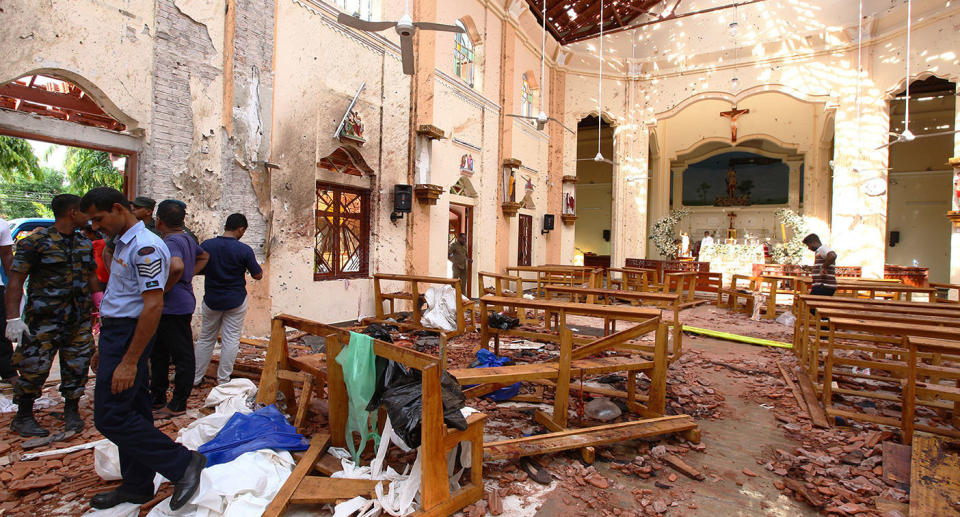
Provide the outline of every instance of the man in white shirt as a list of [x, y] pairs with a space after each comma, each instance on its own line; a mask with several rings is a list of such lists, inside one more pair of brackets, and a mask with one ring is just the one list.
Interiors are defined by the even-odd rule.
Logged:
[[[12, 366], [13, 347], [10, 340], [6, 338], [6, 318], [5, 304], [1, 302], [5, 297], [5, 285], [2, 277], [0, 277], [0, 377], [2, 377], [2, 384], [10, 384], [17, 371]], [[13, 259], [13, 241], [9, 223], [0, 217], [0, 264], [5, 274], [10, 275]]]
[[704, 250], [707, 246], [713, 246], [715, 243], [713, 237], [709, 231], [705, 231], [703, 239], [701, 241], [700, 250]]
[[810, 294], [817, 295], [833, 296], [837, 288], [837, 283], [835, 269], [835, 265], [837, 258], [837, 254], [828, 246], [823, 244], [817, 234], [810, 234], [804, 238], [803, 242], [809, 249], [815, 253], [815, 262], [811, 289]]

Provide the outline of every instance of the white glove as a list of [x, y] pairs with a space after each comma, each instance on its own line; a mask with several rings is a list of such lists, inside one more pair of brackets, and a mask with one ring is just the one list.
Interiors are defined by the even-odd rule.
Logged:
[[22, 333], [31, 334], [30, 330], [20, 317], [6, 320], [6, 332], [5, 334], [8, 340], [13, 341], [22, 342]]

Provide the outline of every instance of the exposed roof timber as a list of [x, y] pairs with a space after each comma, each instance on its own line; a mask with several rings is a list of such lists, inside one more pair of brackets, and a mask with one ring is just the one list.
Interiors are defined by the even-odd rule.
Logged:
[[[538, 21], [542, 22], [542, 12], [545, 1], [547, 9], [547, 27], [558, 42], [564, 44], [577, 40], [590, 38], [599, 33], [601, 20], [599, 20], [600, 0], [527, 0], [528, 5]], [[666, 8], [677, 0], [604, 0], [604, 18], [602, 22], [605, 32], [610, 28], [623, 28], [643, 15], [654, 16], [649, 9], [661, 3]], [[568, 11], [572, 11], [576, 16], [571, 20]]]
[[[631, 30], [672, 20], [679, 19], [702, 14], [749, 5], [766, 1], [767, 0], [744, 0], [746, 1], [737, 2], [696, 11], [677, 14], [676, 10], [668, 16], [656, 20], [610, 29], [605, 29], [604, 34], [611, 34]], [[580, 36], [563, 40], [562, 44], [572, 43], [592, 38], [593, 34], [589, 36]]]

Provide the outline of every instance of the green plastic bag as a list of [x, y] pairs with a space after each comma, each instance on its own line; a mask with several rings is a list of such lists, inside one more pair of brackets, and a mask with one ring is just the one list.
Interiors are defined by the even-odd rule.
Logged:
[[[375, 391], [376, 378], [375, 357], [373, 350], [373, 340], [370, 336], [351, 332], [350, 344], [336, 356], [336, 362], [342, 366], [348, 397], [349, 414], [346, 429], [347, 447], [351, 454], [355, 465], [359, 465], [360, 454], [364, 449], [366, 442], [372, 438], [375, 450], [379, 446], [380, 437], [377, 431], [377, 413], [365, 410]], [[361, 439], [359, 448], [354, 448], [354, 431], [360, 435]]]

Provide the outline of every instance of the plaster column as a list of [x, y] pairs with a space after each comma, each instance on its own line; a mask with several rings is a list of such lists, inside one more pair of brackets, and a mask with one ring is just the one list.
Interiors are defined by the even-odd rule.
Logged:
[[[951, 230], [950, 278], [950, 284], [960, 284], [960, 152], [958, 155], [949, 161], [954, 170], [952, 189], [952, 210], [947, 214], [952, 223]], [[957, 300], [956, 292], [951, 290], [951, 299]]]
[[618, 129], [615, 140], [615, 160], [619, 165], [615, 167], [613, 180], [614, 214], [613, 228], [614, 238], [612, 249], [611, 267], [624, 267], [626, 258], [646, 258], [647, 224], [647, 197], [649, 169], [648, 153], [649, 149], [649, 132], [646, 125], [628, 123]]
[[[574, 225], [564, 224], [561, 219], [563, 194], [563, 165], [565, 130], [561, 125], [551, 121], [548, 125], [550, 138], [548, 151], [547, 198], [547, 213], [555, 215], [555, 223], [554, 230], [546, 235], [546, 263], [570, 263], [572, 259]], [[548, 113], [561, 118], [561, 114], [565, 112], [565, 86], [566, 72], [551, 67], [549, 71], [548, 98]]]
[[799, 213], [800, 203], [801, 170], [804, 165], [804, 157], [793, 158], [786, 160], [789, 170], [789, 177], [788, 186], [789, 184], [788, 204], [793, 211]]
[[[519, 92], [519, 85], [515, 83], [515, 68], [517, 33], [516, 20], [509, 15], [502, 23], [500, 66], [500, 99], [501, 109], [499, 121], [499, 151], [498, 168], [503, 167], [504, 160], [513, 158], [512, 144], [513, 140], [513, 119], [505, 115], [509, 113], [518, 113], [515, 107], [515, 92]], [[503, 184], [504, 175], [499, 172], [497, 201], [496, 208], [497, 214], [496, 237], [496, 272], [502, 272], [504, 268], [516, 263], [515, 243], [514, 254], [510, 252], [511, 247], [510, 240], [513, 233], [511, 226], [516, 227], [516, 215], [506, 218], [501, 209], [504, 189], [509, 187]]]
[[862, 123], [858, 130], [856, 100], [852, 94], [842, 98], [837, 111], [833, 177], [833, 194], [830, 243], [838, 256], [838, 265], [862, 267], [864, 278], [883, 278], [885, 255], [887, 194], [885, 188], [880, 195], [867, 195], [865, 186], [870, 182], [887, 184], [888, 149], [875, 149], [888, 141], [889, 115], [884, 99], [877, 96], [868, 96], [862, 100]]
[[[418, 158], [430, 160], [429, 152], [424, 156], [417, 156], [418, 128], [422, 125], [432, 125], [434, 110], [434, 80], [436, 31], [418, 31], [414, 36], [414, 47], [417, 58], [415, 62], [415, 75], [411, 76], [411, 110], [408, 151], [408, 184], [413, 185], [427, 172], [422, 168], [431, 166], [422, 162], [418, 164]], [[414, 199], [411, 213], [407, 218], [407, 243], [429, 243], [431, 239], [431, 207]], [[408, 245], [406, 251], [406, 274], [431, 275], [430, 264], [431, 245]], [[437, 0], [420, 0], [414, 4], [413, 18], [420, 20], [437, 18]], [[435, 253], [446, 253], [446, 250], [435, 250]]]
[[[657, 132], [658, 145], [661, 150], [656, 165], [656, 170], [652, 172], [650, 180], [650, 211], [647, 222], [648, 236], [653, 223], [669, 214], [669, 189], [672, 172], [671, 171], [669, 158], [663, 150], [667, 148], [666, 143], [667, 135], [666, 122], [661, 122]], [[647, 258], [658, 258], [660, 253], [652, 246], [647, 248]], [[652, 131], [654, 129], [648, 126], [648, 130]]]
[[686, 168], [685, 166], [671, 167], [671, 175], [672, 193], [670, 209], [672, 210], [679, 209], [682, 205], [682, 189], [683, 173]]

